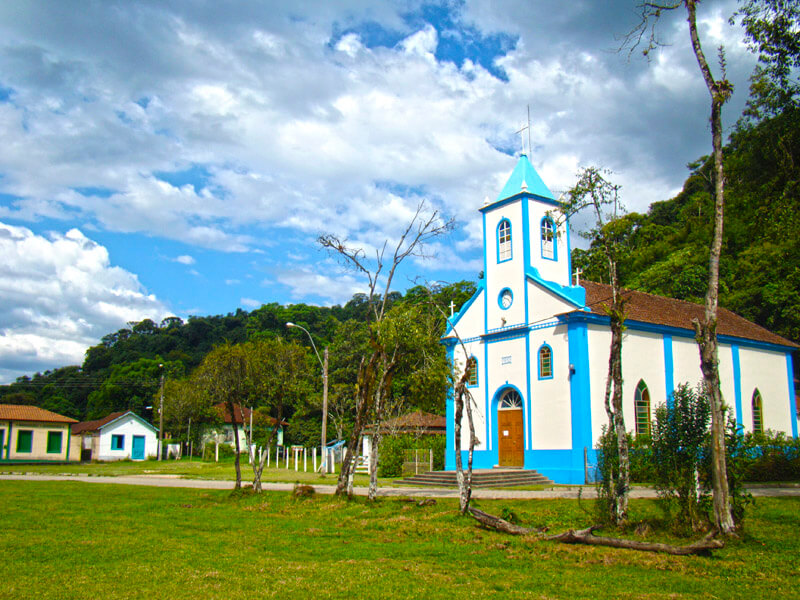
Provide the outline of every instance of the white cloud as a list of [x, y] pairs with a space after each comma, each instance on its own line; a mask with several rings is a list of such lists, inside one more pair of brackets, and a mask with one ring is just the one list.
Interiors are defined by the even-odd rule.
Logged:
[[188, 255], [178, 255], [174, 260], [174, 261], [184, 265], [192, 265], [196, 263], [196, 260], [192, 256]]
[[7, 380], [23, 373], [65, 365], [82, 363], [85, 350], [107, 333], [125, 326], [125, 322], [151, 318], [157, 322], [169, 314], [161, 302], [145, 291], [135, 275], [111, 264], [106, 248], [85, 237], [79, 230], [73, 229], [64, 234], [53, 233], [46, 237], [33, 234], [29, 229], [0, 223], [0, 297], [0, 378]]
[[277, 281], [290, 289], [290, 294], [293, 299], [299, 300], [310, 295], [321, 298], [329, 304], [343, 304], [350, 300], [355, 293], [366, 292], [367, 285], [361, 280], [349, 274], [334, 274], [333, 276], [316, 272], [309, 268], [302, 268], [283, 271], [277, 274]]
[[241, 306], [254, 309], [262, 306], [263, 302], [250, 298], [242, 297], [240, 301]]

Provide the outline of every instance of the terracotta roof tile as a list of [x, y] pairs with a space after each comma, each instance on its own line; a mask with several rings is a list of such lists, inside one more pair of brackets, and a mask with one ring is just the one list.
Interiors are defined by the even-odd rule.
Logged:
[[[700, 320], [704, 319], [704, 307], [694, 303], [636, 291], [624, 290], [623, 294], [627, 300], [626, 309], [626, 319], [694, 331], [692, 319], [696, 318]], [[795, 343], [780, 336], [724, 308], [719, 308], [717, 334], [765, 342], [783, 346], [800, 347]], [[611, 286], [583, 280], [580, 285], [586, 289], [586, 304], [594, 314], [606, 315], [605, 306], [611, 303]]]
[[77, 423], [77, 420], [34, 406], [22, 405], [18, 405], [0, 404], [0, 420], [30, 421], [37, 422], [62, 423]]
[[[247, 407], [242, 407], [238, 404], [234, 404], [234, 412], [237, 425], [242, 425], [242, 412], [244, 416], [245, 422], [249, 424], [250, 421], [251, 409]], [[232, 424], [233, 420], [229, 411], [228, 411], [226, 403], [222, 402], [213, 406], [221, 416], [225, 424]], [[269, 417], [271, 423], [275, 423], [276, 419], [272, 417]], [[283, 421], [281, 425], [287, 425], [287, 422]]]
[[[381, 427], [381, 431], [387, 431], [400, 433], [407, 432], [415, 432], [426, 431], [430, 433], [441, 432], [446, 432], [446, 417], [441, 416], [417, 410], [384, 422]], [[373, 432], [375, 428], [374, 424], [367, 427], [368, 432]]]
[[91, 421], [81, 422], [72, 427], [72, 433], [77, 434], [87, 432], [96, 431], [104, 425], [120, 417], [130, 411], [122, 411], [120, 412], [114, 412], [103, 418]]

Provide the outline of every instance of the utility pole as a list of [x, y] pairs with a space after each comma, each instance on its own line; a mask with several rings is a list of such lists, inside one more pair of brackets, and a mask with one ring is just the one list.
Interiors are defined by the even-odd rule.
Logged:
[[327, 444], [327, 423], [328, 401], [328, 348], [326, 347], [323, 354], [324, 358], [323, 369], [323, 414], [321, 435], [322, 449], [322, 470], [323, 476], [327, 471], [327, 458], [326, 454]]
[[164, 394], [164, 377], [163, 364], [159, 364], [160, 374], [160, 398], [159, 421], [158, 451], [158, 461], [162, 461], [163, 447], [163, 416]]

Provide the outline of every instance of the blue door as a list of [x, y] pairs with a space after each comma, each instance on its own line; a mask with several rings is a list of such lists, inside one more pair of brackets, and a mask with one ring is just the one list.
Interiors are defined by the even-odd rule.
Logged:
[[133, 435], [132, 454], [132, 459], [137, 460], [143, 460], [145, 457], [145, 436], [139, 436]]

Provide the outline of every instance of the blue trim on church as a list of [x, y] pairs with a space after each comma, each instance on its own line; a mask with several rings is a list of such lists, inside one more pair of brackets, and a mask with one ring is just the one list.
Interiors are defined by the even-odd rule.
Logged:
[[[454, 390], [453, 386], [449, 386], [446, 399], [446, 440], [454, 445]], [[455, 469], [455, 454], [454, 449], [446, 446], [445, 457], [445, 470], [451, 470]], [[446, 349], [447, 360], [451, 367], [454, 365], [454, 360], [455, 340], [452, 344], [447, 344]]]
[[797, 411], [796, 405], [794, 380], [793, 361], [792, 353], [787, 351], [786, 357], [788, 385], [790, 404], [790, 414], [792, 433], [792, 437], [797, 438], [798, 436]]
[[570, 393], [572, 432], [572, 453], [570, 463], [570, 474], [569, 483], [584, 483], [584, 447], [587, 451], [590, 465], [597, 465], [597, 453], [593, 446], [591, 420], [591, 388], [589, 366], [588, 324], [579, 320], [569, 319], [567, 322], [570, 371]]
[[664, 365], [665, 377], [665, 389], [668, 408], [672, 408], [674, 401], [674, 388], [675, 384], [674, 379], [673, 348], [671, 335], [664, 334], [662, 338], [663, 342]]
[[586, 304], [586, 293], [584, 288], [580, 286], [562, 286], [558, 284], [542, 278], [537, 269], [531, 266], [526, 266], [526, 277], [550, 291], [566, 301], [580, 308], [584, 308]]
[[744, 427], [743, 420], [741, 378], [741, 371], [739, 347], [734, 343], [731, 347], [734, 385], [735, 415], [736, 421], [739, 428]]

